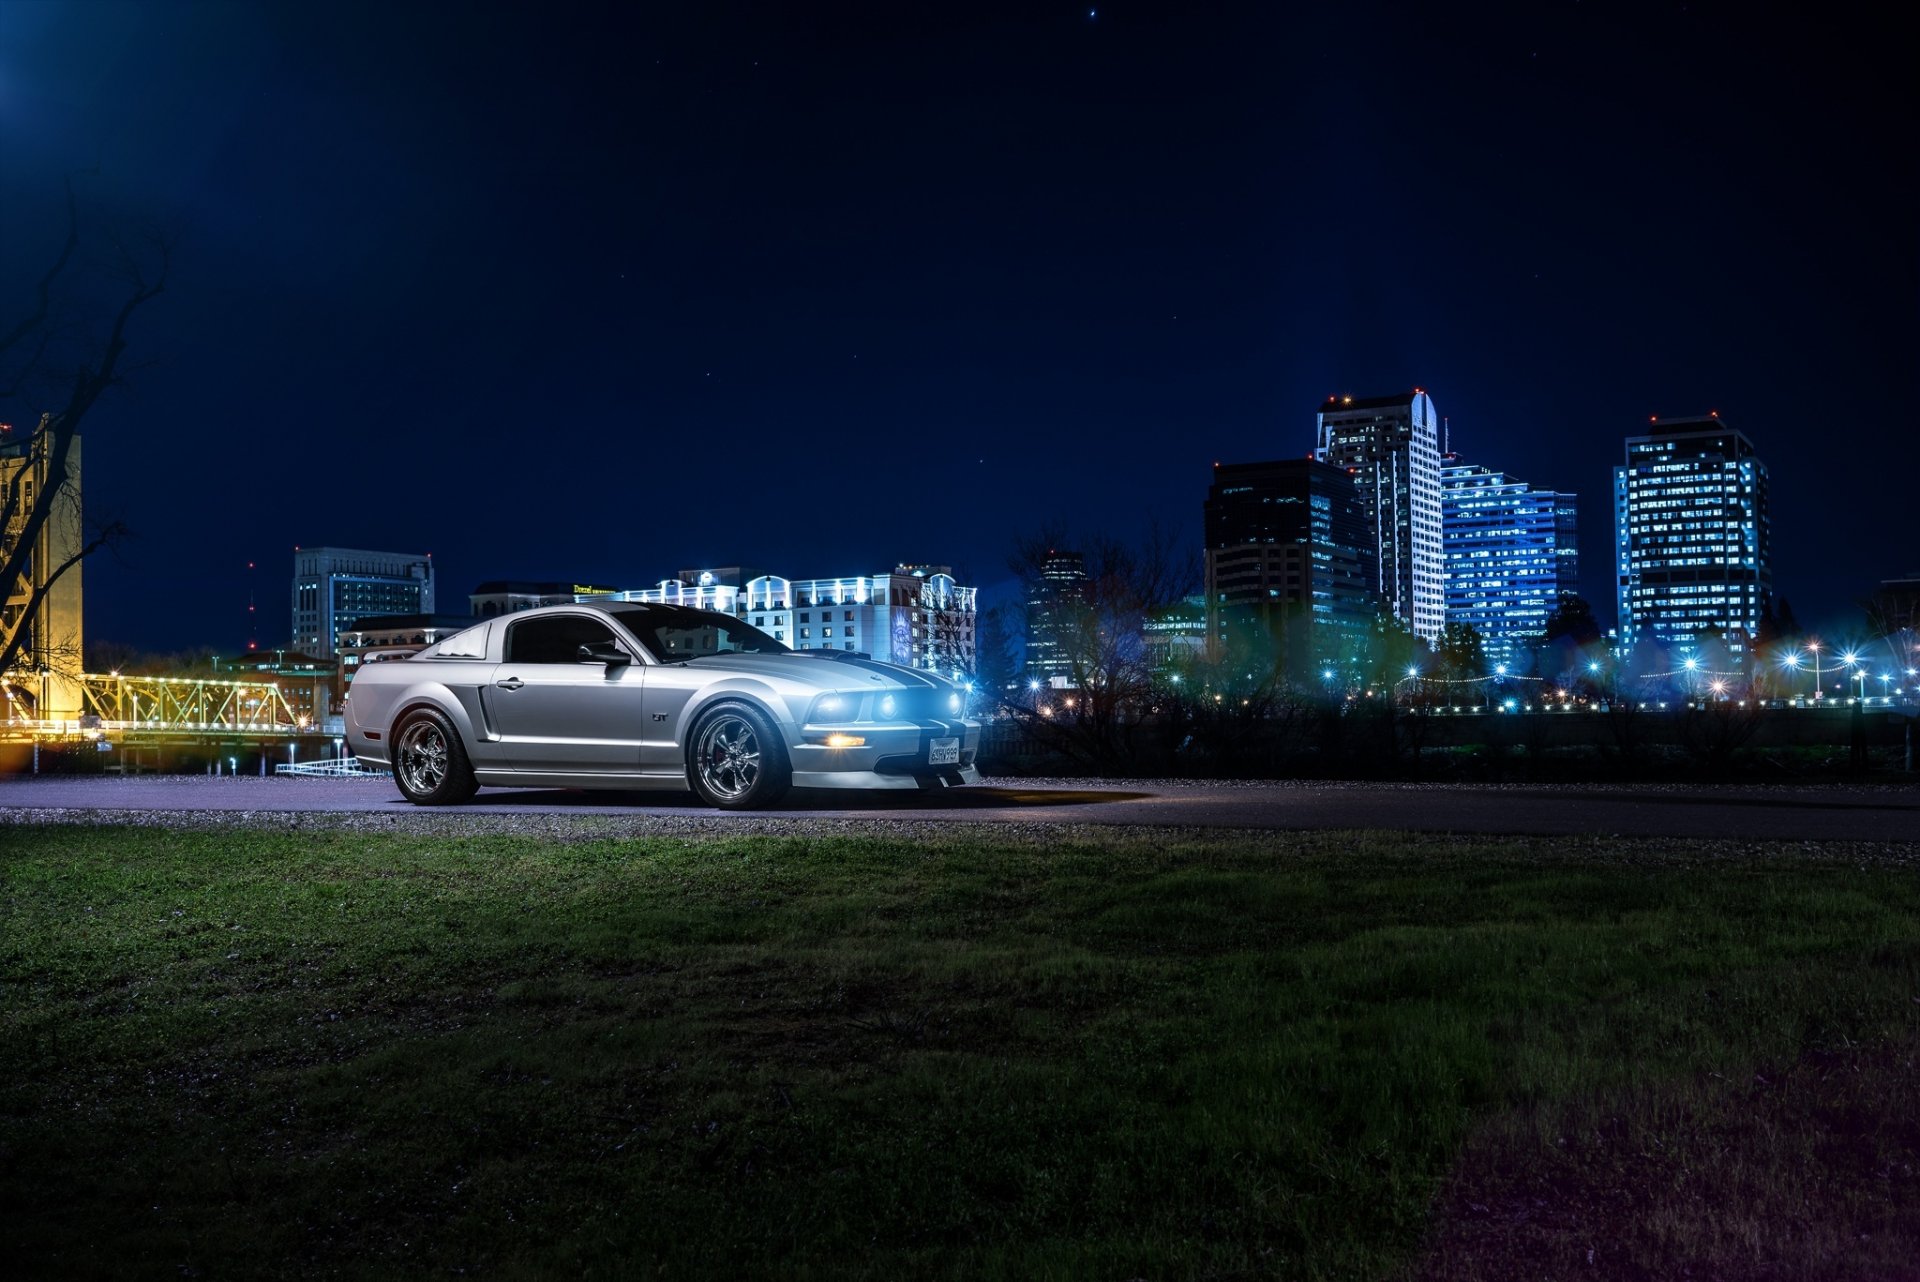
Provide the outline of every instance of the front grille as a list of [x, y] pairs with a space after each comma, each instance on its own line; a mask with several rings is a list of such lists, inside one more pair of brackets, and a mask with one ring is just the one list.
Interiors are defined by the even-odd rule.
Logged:
[[[948, 707], [949, 691], [938, 689], [914, 689], [889, 692], [895, 703], [894, 719], [921, 721], [953, 720], [956, 716]], [[886, 695], [881, 695], [872, 700], [872, 716], [877, 720], [886, 720], [879, 709]]]

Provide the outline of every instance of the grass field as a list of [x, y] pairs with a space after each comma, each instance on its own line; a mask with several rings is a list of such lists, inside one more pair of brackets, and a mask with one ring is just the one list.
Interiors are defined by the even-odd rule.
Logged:
[[1088, 837], [1047, 844], [994, 836], [603, 840], [0, 826], [0, 1234], [17, 1276], [640, 1277], [1663, 1277], [1902, 1278], [1920, 1269], [1920, 867], [1913, 852], [1706, 848], [1687, 843], [1311, 834]]

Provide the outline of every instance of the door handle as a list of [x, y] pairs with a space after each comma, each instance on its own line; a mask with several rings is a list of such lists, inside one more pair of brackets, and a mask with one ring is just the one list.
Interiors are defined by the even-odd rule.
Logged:
[[522, 679], [515, 677], [511, 677], [494, 683], [497, 688], [508, 690], [516, 690], [520, 688], [525, 684]]

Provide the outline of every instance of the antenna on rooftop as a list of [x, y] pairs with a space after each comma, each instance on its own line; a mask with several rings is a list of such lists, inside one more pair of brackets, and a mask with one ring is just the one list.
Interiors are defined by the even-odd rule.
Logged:
[[251, 652], [258, 649], [256, 600], [255, 596], [256, 572], [256, 563], [251, 560], [247, 563], [248, 579], [247, 633], [248, 637], [247, 651]]

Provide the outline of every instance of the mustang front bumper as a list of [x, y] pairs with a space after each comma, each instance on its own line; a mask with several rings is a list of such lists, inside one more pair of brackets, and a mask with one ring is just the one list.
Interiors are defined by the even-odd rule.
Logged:
[[[789, 747], [795, 788], [892, 789], [935, 788], [979, 782], [976, 763], [981, 723], [967, 720], [938, 721], [871, 723], [803, 727], [798, 742]], [[834, 747], [830, 740], [859, 739], [860, 743]]]

